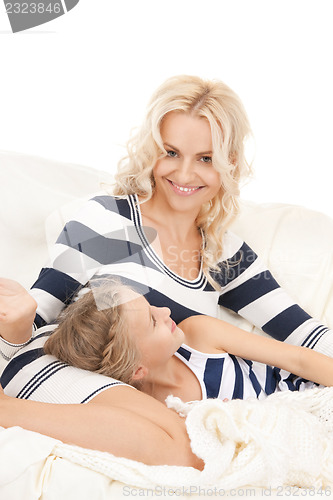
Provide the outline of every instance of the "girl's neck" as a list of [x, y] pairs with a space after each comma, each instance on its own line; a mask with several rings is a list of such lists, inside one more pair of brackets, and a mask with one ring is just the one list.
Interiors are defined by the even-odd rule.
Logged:
[[178, 390], [182, 385], [182, 379], [177, 369], [177, 362], [174, 355], [166, 364], [156, 368], [150, 369], [147, 375], [140, 384], [139, 388], [143, 392], [152, 396], [156, 399], [158, 399], [164, 402], [166, 396]]
[[169, 363], [162, 369], [156, 371], [147, 376], [140, 387], [138, 387], [141, 391], [146, 393], [164, 403], [167, 397], [171, 395], [178, 397], [184, 401], [202, 400], [203, 396], [202, 388], [198, 379], [191, 369], [179, 359], [175, 356], [173, 356]]

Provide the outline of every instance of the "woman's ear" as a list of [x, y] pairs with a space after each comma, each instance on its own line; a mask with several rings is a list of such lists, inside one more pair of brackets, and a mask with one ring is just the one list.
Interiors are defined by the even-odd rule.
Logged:
[[143, 365], [139, 365], [139, 366], [135, 371], [132, 378], [133, 381], [138, 381], [143, 379], [148, 373], [148, 368]]

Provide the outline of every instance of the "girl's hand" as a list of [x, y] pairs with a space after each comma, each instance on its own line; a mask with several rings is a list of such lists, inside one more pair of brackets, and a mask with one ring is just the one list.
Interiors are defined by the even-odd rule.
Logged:
[[22, 343], [28, 340], [31, 335], [31, 330], [37, 306], [36, 302], [24, 288], [18, 282], [5, 278], [0, 278], [0, 335], [6, 340], [12, 343]]

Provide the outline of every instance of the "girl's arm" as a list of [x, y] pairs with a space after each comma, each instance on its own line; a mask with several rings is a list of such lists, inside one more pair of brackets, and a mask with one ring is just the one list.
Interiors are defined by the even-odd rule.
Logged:
[[327, 386], [333, 386], [333, 359], [308, 348], [292, 345], [245, 331], [218, 319], [206, 316], [193, 316], [180, 323], [179, 327], [184, 331], [186, 342], [191, 346], [203, 352], [210, 353], [223, 351], [246, 359], [260, 362], [283, 369], [308, 380]]
[[34, 317], [37, 306], [36, 302], [20, 284], [10, 279], [0, 278], [0, 336], [8, 342], [15, 344], [22, 344], [28, 340], [31, 336]]
[[2, 389], [0, 393], [0, 424], [4, 427], [18, 426], [47, 435], [65, 442], [92, 449], [109, 452], [115, 455], [142, 462], [151, 465], [173, 465], [190, 466], [201, 470], [204, 464], [192, 453], [188, 436], [186, 432], [184, 420], [175, 413], [154, 399], [128, 386], [119, 386], [107, 390], [97, 396], [90, 402], [86, 404], [51, 404], [13, 398], [4, 395]]

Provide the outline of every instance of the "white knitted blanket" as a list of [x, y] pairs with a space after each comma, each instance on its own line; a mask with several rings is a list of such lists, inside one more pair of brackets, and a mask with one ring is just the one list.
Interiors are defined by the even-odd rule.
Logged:
[[188, 404], [183, 403], [177, 398], [168, 397], [167, 404], [185, 416], [193, 451], [205, 461], [205, 468], [201, 472], [191, 468], [164, 466], [148, 466], [138, 462], [115, 457], [107, 453], [98, 452], [58, 443], [53, 450], [54, 454], [115, 479], [139, 487], [152, 488], [163, 485], [167, 487], [206, 486], [214, 485], [226, 490], [246, 486], [266, 487], [293, 486], [308, 488], [322, 488], [333, 485], [333, 388], [307, 390], [299, 393], [286, 392], [274, 394], [263, 401], [252, 400], [244, 401], [236, 400], [225, 403], [218, 400], [201, 401]]

